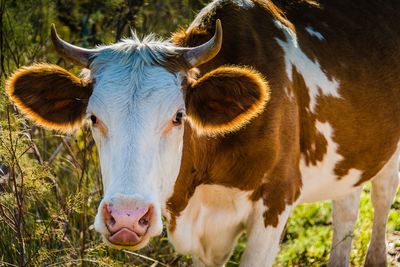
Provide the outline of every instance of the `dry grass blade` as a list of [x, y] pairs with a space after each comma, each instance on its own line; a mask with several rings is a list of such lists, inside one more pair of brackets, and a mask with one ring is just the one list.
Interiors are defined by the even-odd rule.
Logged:
[[59, 153], [60, 153], [64, 146], [64, 143], [68, 141], [71, 137], [71, 135], [67, 135], [67, 136], [63, 138], [62, 142], [58, 145], [56, 149], [50, 157], [48, 161], [48, 164], [51, 165], [51, 164]]
[[0, 262], [0, 266], [14, 266], [19, 267], [17, 265], [5, 262], [1, 261]]
[[153, 263], [151, 266], [157, 266], [157, 264], [162, 265], [160, 266], [172, 267], [168, 265], [151, 258], [131, 251], [124, 250], [122, 251], [128, 254], [134, 255], [141, 258], [154, 262]]

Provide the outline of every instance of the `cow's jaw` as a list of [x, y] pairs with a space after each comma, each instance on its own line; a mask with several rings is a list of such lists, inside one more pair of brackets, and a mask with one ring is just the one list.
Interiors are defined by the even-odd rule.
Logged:
[[[100, 74], [92, 73], [96, 82], [93, 94], [90, 99], [87, 111], [88, 116], [95, 114], [98, 120], [102, 123], [101, 127], [91, 127], [98, 149], [103, 179], [104, 197], [99, 206], [95, 221], [95, 229], [102, 234], [103, 238], [108, 245], [119, 248], [123, 247], [136, 250], [146, 245], [151, 237], [161, 234], [162, 230], [161, 210], [166, 202], [167, 197], [172, 193], [174, 182], [178, 174], [181, 160], [183, 137], [183, 125], [177, 126], [170, 123], [177, 111], [184, 109], [184, 104], [181, 86], [181, 75], [172, 73], [161, 67], [149, 66], [136, 73], [129, 68], [119, 68], [120, 72], [128, 72], [117, 75], [110, 73], [105, 73], [108, 69], [103, 70]], [[131, 244], [122, 242], [136, 233], [134, 227], [130, 228], [128, 223], [131, 218], [126, 218], [140, 209], [145, 211], [137, 216], [150, 213], [146, 218], [149, 228], [140, 229], [140, 242]], [[125, 232], [121, 233], [112, 229], [118, 222], [115, 214], [119, 215]], [[115, 239], [120, 240], [124, 245], [112, 241]], [[119, 69], [114, 65], [113, 72]], [[141, 76], [139, 81], [132, 79], [139, 79], [135, 75]], [[106, 81], [102, 81], [102, 77], [107, 77]], [[123, 80], [119, 77], [129, 77]], [[115, 81], [109, 77], [116, 77]], [[140, 87], [135, 86], [140, 82]]]

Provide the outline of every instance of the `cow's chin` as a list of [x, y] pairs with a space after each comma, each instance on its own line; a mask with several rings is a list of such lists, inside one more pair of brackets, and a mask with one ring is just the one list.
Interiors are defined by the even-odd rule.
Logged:
[[133, 251], [138, 250], [146, 246], [149, 242], [151, 238], [158, 236], [162, 234], [162, 221], [159, 225], [156, 221], [154, 224], [140, 239], [136, 244], [128, 245], [121, 245], [117, 243], [113, 243], [110, 239], [112, 239], [112, 235], [105, 230], [107, 229], [105, 225], [101, 227], [101, 229], [100, 230], [97, 224], [97, 230], [96, 227], [96, 223], [95, 225], [95, 229], [101, 234], [104, 243], [108, 246], [117, 249], [122, 249], [129, 250]]
[[109, 236], [102, 235], [103, 239], [103, 242], [108, 246], [115, 249], [124, 250], [122, 249], [126, 250], [135, 251], [145, 247], [149, 242], [151, 238], [151, 236], [146, 234], [137, 244], [130, 246], [124, 246], [112, 243], [113, 242], [109, 241]]

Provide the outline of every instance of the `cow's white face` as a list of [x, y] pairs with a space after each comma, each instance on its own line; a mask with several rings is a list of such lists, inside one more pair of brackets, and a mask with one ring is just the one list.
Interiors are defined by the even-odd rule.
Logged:
[[113, 45], [92, 50], [82, 49], [71, 45], [59, 39], [53, 27], [52, 36], [57, 51], [72, 62], [90, 68], [91, 72], [88, 79], [80, 79], [56, 65], [42, 64], [21, 68], [7, 81], [7, 92], [16, 105], [29, 117], [45, 127], [65, 131], [78, 128], [85, 118], [92, 121], [92, 132], [98, 148], [103, 178], [104, 196], [99, 206], [95, 222], [95, 229], [102, 234], [106, 243], [112, 246], [136, 249], [143, 247], [151, 237], [160, 234], [162, 229], [161, 210], [165, 210], [167, 199], [171, 195], [180, 167], [183, 142], [183, 129], [182, 120], [187, 112], [185, 119], [198, 134], [216, 135], [228, 133], [239, 129], [262, 110], [269, 98], [269, 89], [263, 77], [256, 70], [240, 67], [220, 67], [195, 80], [185, 77], [190, 68], [212, 59], [218, 52], [222, 43], [222, 27], [218, 21], [216, 33], [206, 44], [193, 48], [180, 48], [168, 43], [148, 40], [143, 42], [137, 40], [127, 40]]
[[[103, 235], [106, 242], [116, 245], [123, 245], [126, 240], [135, 239], [128, 233], [120, 233], [120, 237], [114, 235], [122, 228], [132, 228], [140, 238], [135, 248], [141, 247], [146, 244], [150, 237], [160, 234], [162, 230], [161, 211], [163, 203], [170, 194], [180, 166], [183, 137], [183, 126], [181, 122], [185, 113], [185, 107], [181, 85], [183, 79], [182, 74], [170, 72], [162, 66], [146, 65], [139, 57], [124, 63], [123, 58], [116, 55], [107, 60], [109, 52], [102, 52], [92, 63], [92, 78], [95, 82], [92, 94], [87, 108], [86, 115], [92, 122], [92, 132], [99, 152], [104, 188], [104, 197], [99, 207], [95, 222], [95, 228]], [[113, 62], [97, 66], [98, 62], [108, 62]], [[136, 209], [144, 210], [136, 213]]]

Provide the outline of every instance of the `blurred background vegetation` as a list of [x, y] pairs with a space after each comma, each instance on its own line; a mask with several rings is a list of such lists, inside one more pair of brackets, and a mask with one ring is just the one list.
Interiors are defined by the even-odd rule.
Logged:
[[[143, 35], [153, 32], [166, 38], [180, 26], [185, 27], [191, 22], [195, 15], [209, 1], [203, 0], [106, 0], [102, 1], [90, 0], [0, 0], [0, 266], [73, 266], [77, 265], [94, 266], [191, 266], [190, 257], [175, 254], [165, 235], [152, 241], [148, 247], [135, 253], [110, 249], [104, 246], [92, 226], [97, 206], [102, 196], [102, 185], [96, 149], [89, 130], [85, 127], [73, 135], [64, 135], [39, 128], [21, 116], [5, 95], [4, 84], [7, 77], [19, 67], [37, 62], [48, 62], [59, 65], [75, 73], [80, 72], [74, 66], [60, 58], [53, 49], [49, 37], [50, 23], [55, 23], [59, 33], [63, 38], [79, 46], [90, 47], [100, 44], [116, 42], [121, 38], [130, 36], [132, 29]], [[280, 253], [276, 261], [276, 266], [325, 266], [329, 255], [331, 235], [330, 203], [300, 205], [295, 210], [289, 222]], [[355, 233], [351, 259], [354, 266], [361, 266], [364, 259], [371, 231], [372, 210], [369, 198], [369, 186], [363, 192], [361, 210]], [[400, 194], [398, 194], [389, 219], [389, 253], [392, 265], [396, 265], [400, 256]], [[237, 266], [245, 245], [245, 236], [240, 239], [228, 266]]]

